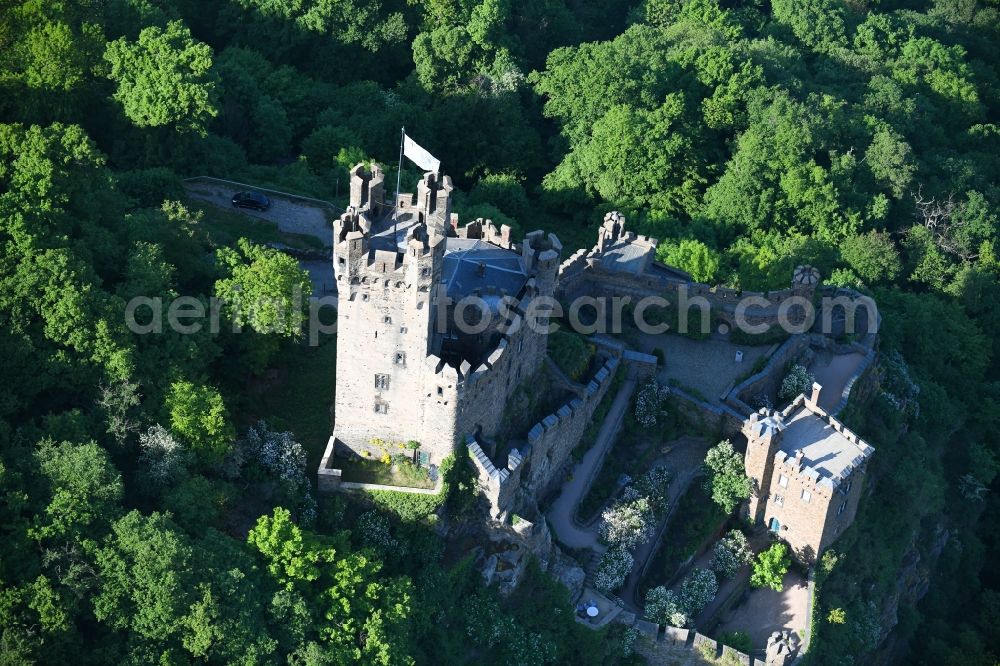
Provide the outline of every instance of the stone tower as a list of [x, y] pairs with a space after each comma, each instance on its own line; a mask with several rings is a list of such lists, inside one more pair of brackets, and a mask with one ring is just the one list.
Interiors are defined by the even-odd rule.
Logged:
[[774, 455], [779, 449], [780, 431], [783, 426], [781, 419], [775, 414], [754, 412], [743, 425], [743, 432], [748, 441], [745, 459], [745, 470], [753, 485], [749, 502], [749, 518], [755, 522], [763, 521], [768, 489], [770, 489]]
[[[556, 237], [538, 232], [529, 233], [523, 244], [513, 243], [509, 227], [496, 228], [490, 220], [477, 220], [460, 229], [449, 202], [453, 187], [449, 177], [427, 172], [419, 183], [416, 194], [401, 194], [395, 203], [384, 201], [384, 178], [378, 166], [351, 169], [350, 206], [334, 225], [334, 269], [339, 293], [335, 412], [335, 428], [320, 470], [321, 488], [332, 453], [378, 458], [399, 453], [408, 441], [418, 441], [421, 462], [437, 466], [468, 435], [492, 436], [503, 420], [503, 405], [514, 390], [540, 367], [546, 352], [546, 333], [521, 324], [534, 298], [551, 295], [558, 272], [561, 245]], [[471, 333], [456, 324], [456, 302], [473, 301], [477, 322], [489, 317], [488, 325]]]

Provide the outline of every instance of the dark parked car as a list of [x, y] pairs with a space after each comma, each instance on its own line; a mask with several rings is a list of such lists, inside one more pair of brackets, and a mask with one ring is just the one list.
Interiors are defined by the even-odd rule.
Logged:
[[265, 211], [270, 207], [271, 203], [270, 199], [262, 193], [254, 191], [237, 192], [232, 198], [232, 207], [250, 208], [261, 211]]

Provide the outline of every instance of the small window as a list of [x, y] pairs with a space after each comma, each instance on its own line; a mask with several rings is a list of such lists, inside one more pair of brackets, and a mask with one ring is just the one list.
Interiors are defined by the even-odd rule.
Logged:
[[407, 333], [407, 327], [403, 326], [401, 327], [400, 328], [400, 334], [406, 335], [405, 334]]
[[392, 317], [388, 315], [386, 315], [383, 320], [385, 324], [391, 324], [392, 322]]
[[366, 293], [362, 295], [362, 301], [364, 302], [368, 302], [369, 300], [369, 294]]
[[421, 276], [426, 277], [430, 276], [431, 272], [431, 271], [430, 267], [423, 267], [421, 271]]
[[808, 503], [811, 499], [811, 495], [810, 491], [802, 489], [801, 496], [802, 501]]
[[376, 389], [381, 390], [388, 390], [390, 385], [390, 376], [386, 374], [375, 374], [375, 385]]
[[338, 257], [339, 263], [340, 266], [345, 266], [346, 264], [346, 258], [344, 257]]
[[375, 403], [374, 409], [375, 413], [382, 414], [388, 414], [388, 407], [387, 403]]
[[444, 395], [444, 391], [443, 387], [439, 386], [437, 388], [437, 394], [438, 396], [442, 396]]
[[783, 506], [784, 500], [784, 499], [783, 495], [775, 495], [774, 497], [774, 501], [777, 506]]
[[405, 352], [397, 351], [394, 356], [394, 363], [397, 365], [405, 365]]
[[839, 507], [837, 512], [837, 516], [840, 516], [846, 509], [847, 505], [847, 501], [844, 501]]
[[782, 488], [787, 488], [788, 484], [788, 478], [784, 475], [779, 475], [779, 479], [778, 482], [779, 486], [784, 487]]

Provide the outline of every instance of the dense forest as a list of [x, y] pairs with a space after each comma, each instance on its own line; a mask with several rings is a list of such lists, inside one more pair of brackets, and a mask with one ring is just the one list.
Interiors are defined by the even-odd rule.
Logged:
[[[246, 299], [310, 287], [293, 258], [222, 232], [226, 226], [185, 198], [182, 178], [206, 174], [343, 202], [349, 165], [377, 159], [394, 179], [401, 126], [439, 157], [457, 186], [456, 212], [512, 225], [517, 233], [547, 227], [570, 248], [588, 246], [605, 211], [624, 210], [634, 228], [661, 239], [660, 257], [704, 281], [757, 290], [785, 287], [796, 264], [817, 265], [827, 282], [872, 293], [882, 314], [881, 391], [851, 408], [847, 420], [877, 448], [858, 521], [821, 562], [812, 663], [861, 664], [876, 650], [888, 659], [931, 664], [995, 664], [1000, 643], [1000, 577], [989, 563], [1000, 556], [998, 480], [1000, 413], [1000, 4], [995, 0], [645, 0], [633, 6], [613, 0], [9, 0], [0, 6], [0, 352], [0, 663], [610, 663], [629, 660], [627, 631], [594, 633], [575, 625], [562, 588], [536, 569], [510, 600], [482, 587], [469, 559], [450, 551], [419, 509], [387, 496], [373, 508], [315, 497], [311, 479], [316, 452], [296, 423], [261, 394], [280, 390], [294, 360], [333, 359], [321, 349], [304, 358], [296, 329], [267, 311], [231, 307], [221, 315], [245, 330], [137, 336], [125, 326], [125, 307], [134, 296]], [[448, 472], [442, 498], [453, 521], [474, 510], [467, 468], [460, 459]], [[900, 585], [900, 571], [918, 557], [930, 589], [918, 604]], [[329, 384], [293, 406], [328, 428]]]

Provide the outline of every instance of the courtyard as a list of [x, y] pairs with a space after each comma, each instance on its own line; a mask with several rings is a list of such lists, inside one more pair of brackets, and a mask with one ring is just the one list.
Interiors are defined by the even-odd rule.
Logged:
[[[713, 336], [704, 340], [694, 340], [677, 334], [667, 333], [655, 335], [639, 333], [636, 340], [641, 351], [651, 354], [658, 349], [662, 351], [664, 362], [658, 373], [658, 378], [661, 382], [679, 387], [710, 404], [718, 404], [724, 392], [740, 380], [750, 375], [757, 361], [768, 353], [774, 345], [745, 346], [735, 344], [720, 336]], [[742, 352], [742, 360], [737, 361], [737, 352]]]
[[717, 636], [725, 632], [741, 631], [749, 634], [754, 651], [764, 650], [771, 632], [787, 630], [796, 634], [801, 644], [806, 634], [809, 623], [809, 597], [806, 577], [794, 569], [785, 574], [783, 590], [778, 592], [770, 588], [748, 588], [739, 604], [722, 614], [720, 622], [710, 635]]

